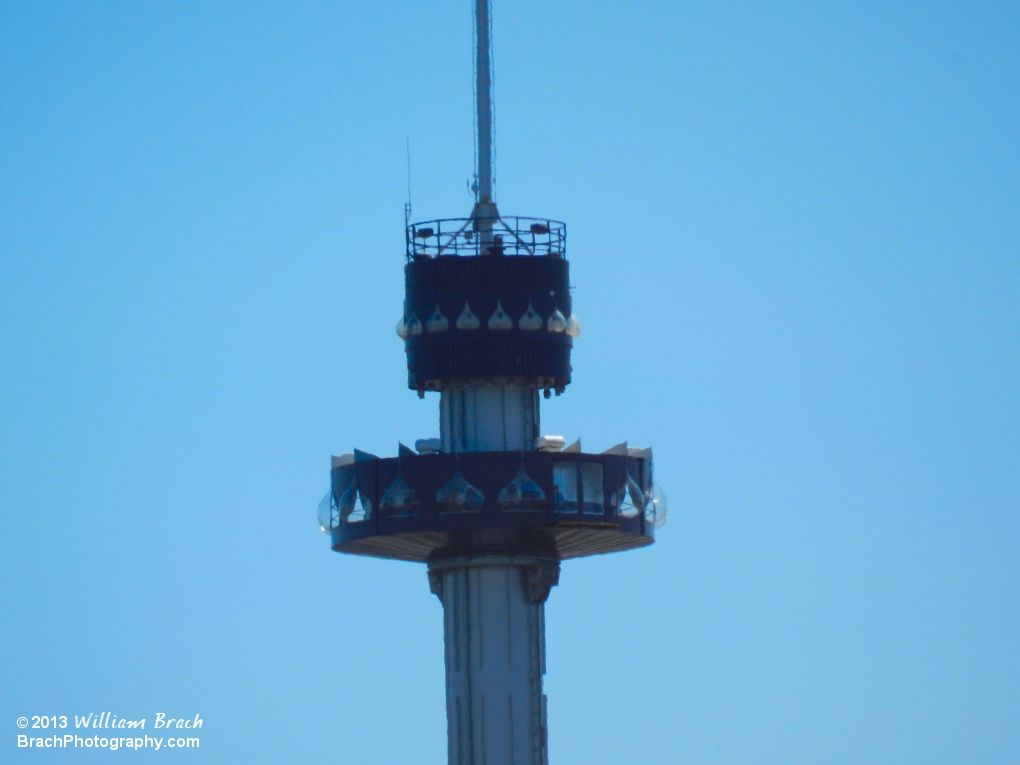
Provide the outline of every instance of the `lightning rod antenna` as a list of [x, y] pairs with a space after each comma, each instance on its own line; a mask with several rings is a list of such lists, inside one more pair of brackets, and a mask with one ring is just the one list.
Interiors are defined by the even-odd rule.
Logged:
[[409, 216], [411, 212], [412, 197], [411, 192], [411, 164], [410, 151], [409, 136], [406, 140], [406, 158], [407, 180], [407, 194], [406, 211]]

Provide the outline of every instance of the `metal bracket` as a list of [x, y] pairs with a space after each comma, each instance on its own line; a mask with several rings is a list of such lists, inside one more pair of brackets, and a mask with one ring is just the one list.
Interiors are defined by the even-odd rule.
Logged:
[[529, 601], [534, 604], [540, 604], [546, 602], [552, 587], [558, 584], [560, 569], [559, 563], [547, 563], [522, 567], [522, 573], [524, 577], [524, 585]]
[[431, 569], [427, 571], [430, 590], [431, 593], [436, 595], [442, 603], [443, 591], [443, 571]]

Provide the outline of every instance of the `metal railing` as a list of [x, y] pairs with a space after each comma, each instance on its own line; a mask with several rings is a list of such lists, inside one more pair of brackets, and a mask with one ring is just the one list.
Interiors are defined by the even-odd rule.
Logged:
[[564, 223], [547, 219], [512, 216], [502, 216], [494, 219], [461, 218], [426, 221], [410, 224], [406, 227], [406, 255], [408, 262], [415, 257], [499, 255], [524, 256], [565, 257], [566, 228]]

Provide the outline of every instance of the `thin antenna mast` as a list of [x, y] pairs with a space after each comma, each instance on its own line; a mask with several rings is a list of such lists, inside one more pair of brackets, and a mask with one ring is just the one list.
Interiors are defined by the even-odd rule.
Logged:
[[498, 210], [494, 202], [492, 185], [493, 131], [490, 0], [475, 0], [476, 80], [475, 86], [476, 102], [477, 166], [477, 195], [472, 217], [474, 227], [478, 234], [479, 251], [483, 254], [501, 254], [501, 237], [494, 236], [493, 225], [499, 218]]
[[406, 140], [406, 153], [407, 175], [407, 205], [409, 209], [411, 205], [411, 162], [410, 153], [409, 136]]
[[478, 202], [483, 203], [493, 203], [492, 180], [492, 127], [493, 119], [492, 98], [490, 0], [475, 0], [476, 44], [476, 106], [477, 134]]
[[409, 137], [406, 137], [406, 144], [407, 172], [407, 200], [404, 206], [405, 247], [411, 248], [410, 226], [410, 221], [412, 212], [411, 191], [411, 175], [410, 152]]

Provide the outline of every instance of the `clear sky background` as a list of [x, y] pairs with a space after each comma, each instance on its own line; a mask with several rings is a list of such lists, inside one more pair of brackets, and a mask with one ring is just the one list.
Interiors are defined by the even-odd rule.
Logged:
[[[652, 549], [567, 563], [547, 605], [550, 750], [555, 765], [1015, 764], [1020, 758], [1020, 13], [1017, 3], [600, 3], [494, 0], [498, 199], [503, 212], [566, 220], [576, 311], [583, 324], [567, 394], [543, 404], [543, 428], [598, 452], [620, 441], [652, 446], [672, 515]], [[130, 753], [18, 752], [16, 717], [110, 711], [122, 717], [203, 716], [202, 750], [157, 755], [170, 763], [445, 763], [446, 749], [441, 608], [420, 565], [336, 555], [316, 528], [315, 508], [328, 486], [329, 455], [357, 447], [383, 455], [438, 432], [438, 397], [410, 393], [395, 325], [401, 314], [407, 140], [415, 219], [467, 215], [472, 164], [471, 2], [2, 3], [0, 19], [0, 762], [106, 762]]]

